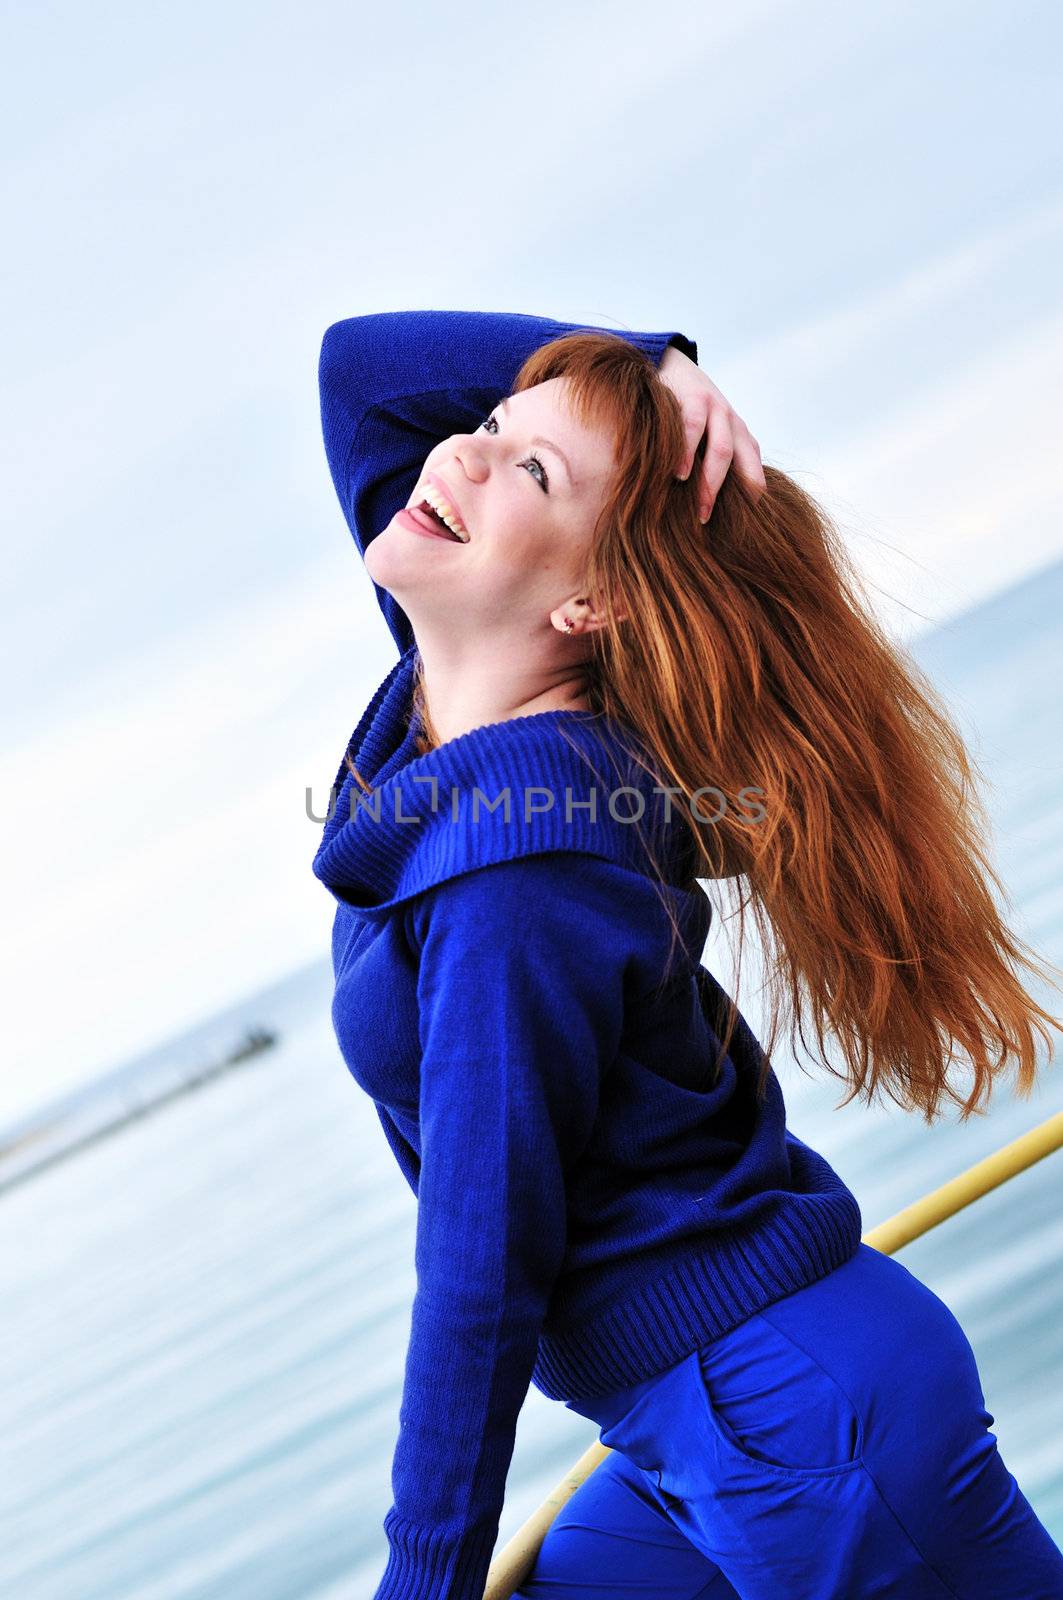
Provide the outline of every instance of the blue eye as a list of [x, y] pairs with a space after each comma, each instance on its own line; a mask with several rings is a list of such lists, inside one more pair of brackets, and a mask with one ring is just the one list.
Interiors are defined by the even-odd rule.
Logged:
[[[549, 478], [544, 465], [538, 455], [532, 454], [518, 465], [527, 466], [535, 465], [539, 470], [541, 477], [537, 479], [544, 492], [549, 493]], [[490, 432], [487, 424], [494, 424], [494, 434], [498, 431], [497, 417], [492, 413], [487, 415], [479, 426]]]

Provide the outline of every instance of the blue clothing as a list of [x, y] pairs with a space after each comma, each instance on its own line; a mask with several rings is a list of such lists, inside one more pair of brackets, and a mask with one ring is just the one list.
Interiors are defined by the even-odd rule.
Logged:
[[[480, 1600], [497, 1532], [518, 1416], [531, 1381], [549, 1398], [576, 1400], [644, 1380], [853, 1258], [862, 1223], [856, 1198], [831, 1166], [787, 1129], [781, 1085], [771, 1072], [763, 1101], [754, 1092], [763, 1051], [743, 1021], [715, 1071], [724, 994], [701, 963], [712, 908], [693, 875], [690, 838], [632, 729], [588, 711], [550, 711], [482, 726], [418, 756], [412, 680], [418, 654], [404, 613], [382, 592], [382, 609], [402, 653], [365, 708], [346, 750], [373, 792], [363, 797], [342, 761], [312, 870], [337, 900], [332, 941], [335, 1034], [351, 1074], [372, 1099], [401, 1170], [418, 1198], [414, 1300], [386, 1529], [390, 1554], [375, 1600]], [[350, 319], [327, 330], [320, 362], [326, 457], [360, 551], [409, 499], [425, 456], [447, 434], [472, 427], [506, 394], [526, 354], [573, 326], [517, 315], [410, 311]], [[627, 336], [658, 361], [673, 334]], [[662, 891], [680, 931], [674, 952]]]
[[665, 1371], [624, 1390], [570, 1405], [596, 1422], [610, 1453], [559, 1511], [515, 1600], [836, 1600], [1063, 1600], [1063, 1557], [1000, 1456], [971, 1346], [951, 1310], [896, 1259], [863, 1244], [850, 1262], [755, 1314]]

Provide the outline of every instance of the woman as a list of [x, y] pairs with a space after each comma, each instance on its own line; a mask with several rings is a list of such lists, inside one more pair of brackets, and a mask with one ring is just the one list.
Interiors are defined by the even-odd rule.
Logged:
[[[945, 1099], [972, 1115], [1011, 1059], [1027, 1096], [1051, 1018], [1019, 984], [1013, 968], [1028, 955], [996, 914], [963, 745], [926, 686], [862, 610], [827, 518], [795, 483], [769, 466], [680, 333], [616, 334], [530, 316], [431, 311], [364, 315], [329, 327], [320, 359], [323, 432], [334, 485], [401, 654], [364, 711], [342, 762], [313, 870], [337, 900], [332, 943], [336, 1037], [418, 1199], [415, 1292], [386, 1528], [390, 1552], [375, 1600], [480, 1600], [498, 1527], [517, 1420], [529, 1383], [599, 1423], [613, 1451], [555, 1519], [521, 1597], [621, 1597], [1062, 1597], [1063, 1559], [998, 1455], [969, 1342], [947, 1307], [898, 1262], [862, 1244], [858, 1202], [826, 1161], [790, 1133], [771, 1060], [701, 961], [711, 914], [699, 879], [743, 879], [773, 962], [776, 1026], [786, 1000], [837, 1040], [851, 1097], [885, 1095], [932, 1120]], [[974, 1078], [965, 1097], [948, 1071], [959, 1048]]]

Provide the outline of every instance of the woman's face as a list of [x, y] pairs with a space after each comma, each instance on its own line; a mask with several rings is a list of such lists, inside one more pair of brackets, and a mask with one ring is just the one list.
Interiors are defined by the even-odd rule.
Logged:
[[[550, 613], [582, 592], [582, 576], [593, 530], [605, 501], [614, 469], [613, 440], [606, 432], [583, 425], [566, 405], [567, 379], [555, 378], [513, 395], [499, 405], [474, 432], [450, 436], [429, 453], [407, 507], [368, 546], [365, 564], [375, 582], [395, 595], [417, 632], [419, 622], [458, 633], [471, 627], [526, 635], [529, 628], [550, 627]], [[463, 541], [419, 531], [410, 521], [409, 509], [420, 505], [430, 485], [449, 504], [463, 528]]]

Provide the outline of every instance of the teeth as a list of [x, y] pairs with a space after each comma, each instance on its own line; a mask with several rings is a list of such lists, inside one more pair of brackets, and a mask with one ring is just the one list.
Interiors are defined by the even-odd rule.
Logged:
[[461, 542], [468, 542], [468, 534], [453, 509], [433, 486], [427, 484], [423, 491], [423, 498], [439, 515], [447, 526]]

